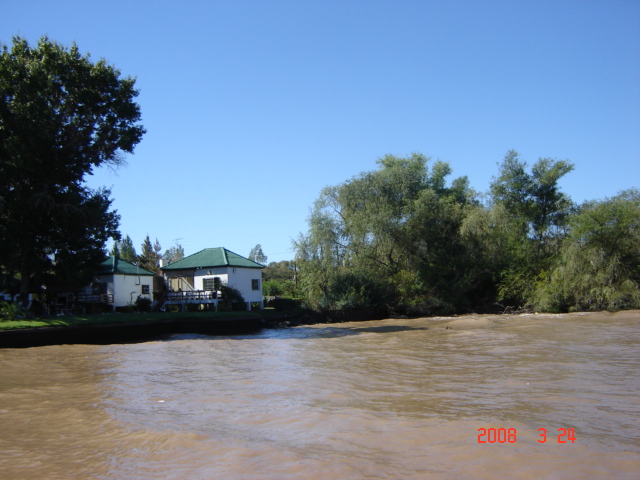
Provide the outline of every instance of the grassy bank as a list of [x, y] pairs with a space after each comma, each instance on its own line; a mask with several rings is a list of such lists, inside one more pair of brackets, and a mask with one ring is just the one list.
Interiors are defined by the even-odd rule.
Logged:
[[30, 328], [102, 324], [125, 323], [188, 319], [220, 319], [227, 318], [231, 319], [252, 316], [269, 318], [280, 314], [276, 310], [270, 309], [259, 311], [217, 312], [196, 312], [136, 313], [118, 313], [59, 316], [24, 320], [0, 321], [0, 331]]

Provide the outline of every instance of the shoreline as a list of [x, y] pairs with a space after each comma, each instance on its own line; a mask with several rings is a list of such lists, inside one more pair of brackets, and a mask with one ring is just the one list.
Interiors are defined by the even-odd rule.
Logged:
[[[410, 317], [370, 317], [365, 319], [360, 315], [344, 316], [338, 319], [326, 315], [306, 313], [283, 314], [276, 316], [248, 316], [213, 318], [188, 318], [159, 319], [131, 322], [25, 328], [6, 330], [0, 330], [0, 348], [27, 348], [41, 346], [76, 344], [89, 344], [100, 345], [134, 343], [140, 343], [158, 340], [173, 334], [232, 335], [248, 335], [267, 329], [289, 328], [306, 325], [333, 324], [389, 319], [398, 320], [410, 318], [428, 318], [442, 320], [452, 320], [474, 314], [426, 317], [422, 316]], [[606, 313], [617, 316], [627, 316], [640, 317], [640, 309], [593, 312], [589, 311], [572, 313], [585, 315], [599, 313]], [[499, 314], [475, 314], [485, 316], [500, 317], [514, 317], [532, 315], [551, 315], [560, 317], [567, 314], [532, 313], [519, 313], [511, 312]]]
[[62, 326], [26, 328], [0, 331], [0, 348], [27, 348], [40, 346], [74, 344], [93, 344], [102, 345], [124, 343], [139, 343], [156, 340], [168, 335], [184, 333], [211, 335], [237, 335], [254, 333], [261, 330], [264, 326], [264, 318], [257, 316], [210, 319], [185, 318], [175, 319], [162, 319], [136, 322]]

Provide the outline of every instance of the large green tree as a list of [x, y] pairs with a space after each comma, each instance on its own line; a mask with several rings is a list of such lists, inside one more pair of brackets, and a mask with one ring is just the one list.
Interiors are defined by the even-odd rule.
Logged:
[[552, 268], [541, 276], [531, 300], [532, 304], [536, 309], [550, 311], [619, 309], [640, 307], [640, 191], [632, 188], [604, 201], [590, 201], [583, 203], [570, 221], [569, 235], [563, 243], [559, 260]]
[[151, 243], [149, 235], [147, 235], [141, 247], [142, 251], [138, 258], [139, 266], [152, 272], [156, 272], [159, 266], [159, 262], [162, 257], [162, 248], [156, 237], [155, 244]]
[[[452, 171], [446, 162], [436, 162], [429, 169], [428, 158], [419, 153], [406, 158], [388, 155], [378, 160], [378, 170], [364, 173], [340, 185], [325, 188], [316, 202], [309, 221], [309, 233], [301, 236], [296, 243], [296, 256], [300, 263], [302, 283], [308, 297], [316, 302], [320, 308], [375, 306], [392, 303], [392, 307], [425, 311], [439, 311], [456, 309], [454, 296], [466, 290], [468, 264], [465, 260], [465, 249], [460, 240], [460, 228], [466, 207], [474, 202], [466, 177], [458, 178], [448, 185], [447, 178]], [[396, 293], [391, 301], [390, 293]]]
[[21, 294], [30, 292], [32, 280], [46, 272], [88, 271], [102, 257], [105, 243], [109, 237], [118, 238], [118, 215], [110, 209], [109, 190], [90, 190], [83, 182], [85, 176], [101, 165], [116, 166], [122, 162], [123, 152], [131, 153], [146, 131], [139, 123], [141, 110], [134, 100], [139, 93], [134, 87], [135, 79], [122, 77], [118, 70], [103, 60], [95, 62], [87, 55], [81, 55], [75, 43], [67, 48], [44, 37], [34, 47], [23, 38], [15, 37], [11, 46], [2, 45], [0, 55], [0, 191], [0, 266], [5, 275], [19, 277]]
[[[493, 250], [491, 244], [503, 243], [504, 247], [501, 258], [506, 264], [493, 265], [500, 268], [499, 299], [513, 305], [523, 305], [527, 302], [535, 283], [537, 275], [546, 270], [556, 261], [562, 240], [566, 236], [569, 218], [573, 205], [569, 197], [560, 190], [559, 180], [574, 169], [574, 165], [566, 160], [540, 159], [532, 166], [529, 173], [527, 164], [515, 150], [509, 150], [501, 163], [498, 177], [494, 178], [491, 184], [491, 201], [489, 207], [493, 211], [489, 216], [500, 225], [510, 225], [511, 233], [507, 233], [501, 228], [483, 233], [478, 237], [486, 244], [488, 253]], [[478, 227], [482, 221], [476, 223]]]
[[284, 294], [295, 297], [297, 296], [297, 266], [295, 261], [281, 261], [279, 262], [270, 262], [263, 270], [263, 291], [265, 295], [279, 295]]

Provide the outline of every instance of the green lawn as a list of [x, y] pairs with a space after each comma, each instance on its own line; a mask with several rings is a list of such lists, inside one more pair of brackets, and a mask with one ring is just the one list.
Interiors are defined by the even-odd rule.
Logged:
[[265, 317], [272, 317], [282, 313], [271, 309], [267, 309], [260, 311], [216, 312], [187, 312], [145, 313], [117, 313], [59, 316], [44, 318], [37, 318], [29, 320], [20, 320], [8, 321], [0, 319], [0, 330], [4, 330], [45, 327], [99, 324], [112, 323], [124, 323], [160, 320], [191, 319], [215, 319], [254, 316]]

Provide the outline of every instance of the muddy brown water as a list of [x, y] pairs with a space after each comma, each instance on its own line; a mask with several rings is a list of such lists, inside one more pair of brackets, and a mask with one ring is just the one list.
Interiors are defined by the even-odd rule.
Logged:
[[123, 345], [69, 345], [0, 350], [0, 477], [4, 479], [426, 479], [527, 479], [640, 478], [640, 311], [555, 315], [488, 316], [380, 321], [297, 327], [244, 336], [211, 337], [196, 335], [175, 335], [162, 341]]

